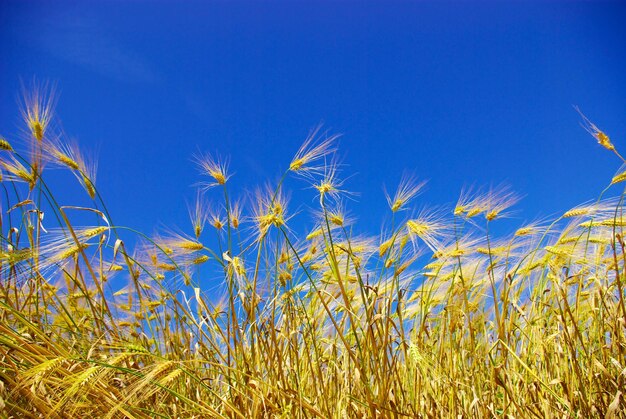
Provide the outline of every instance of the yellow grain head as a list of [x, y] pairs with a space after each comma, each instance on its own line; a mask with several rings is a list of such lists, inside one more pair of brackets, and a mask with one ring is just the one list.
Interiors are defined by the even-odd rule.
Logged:
[[426, 182], [418, 182], [413, 176], [405, 175], [404, 174], [393, 197], [391, 196], [385, 191], [385, 195], [389, 206], [392, 212], [396, 212], [405, 209], [408, 202], [418, 195], [421, 190], [424, 186]]
[[290, 163], [289, 170], [298, 174], [308, 174], [320, 172], [323, 167], [316, 164], [335, 151], [335, 143], [338, 136], [333, 134], [329, 136], [326, 132], [320, 133], [321, 126], [318, 126], [310, 132], [308, 136]]
[[216, 230], [221, 231], [224, 227], [225, 223], [223, 218], [221, 214], [216, 211], [212, 211], [209, 216], [210, 222], [211, 224]]
[[208, 188], [219, 185], [225, 185], [230, 177], [228, 173], [228, 160], [219, 160], [208, 154], [194, 156], [194, 159], [197, 165], [201, 169], [201, 173], [208, 176], [214, 180], [211, 182], [201, 184], [206, 188]]
[[229, 215], [232, 228], [237, 229], [239, 226], [241, 222], [242, 218], [242, 206], [241, 201], [235, 201], [230, 207], [230, 213]]
[[625, 180], [626, 180], [626, 170], [625, 170], [613, 177], [611, 184], [614, 184], [622, 182]]
[[582, 113], [578, 107], [575, 108], [582, 118], [581, 124], [585, 130], [591, 134], [597, 141], [601, 146], [610, 151], [615, 151], [615, 148], [611, 141], [606, 133], [602, 131], [594, 124]]
[[0, 137], [0, 150], [9, 151], [13, 151], [13, 149], [9, 142], [3, 137]]
[[51, 122], [54, 110], [56, 99], [54, 86], [50, 86], [46, 83], [39, 83], [33, 82], [30, 90], [23, 89], [22, 116], [32, 137], [41, 143], [45, 136]]
[[196, 239], [199, 239], [204, 229], [204, 227], [208, 217], [208, 206], [200, 190], [198, 190], [196, 196], [195, 202], [193, 207], [188, 206], [188, 211], [190, 219], [194, 233]]

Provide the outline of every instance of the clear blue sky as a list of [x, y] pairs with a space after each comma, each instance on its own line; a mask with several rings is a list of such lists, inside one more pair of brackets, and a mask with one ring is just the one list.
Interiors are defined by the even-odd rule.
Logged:
[[[343, 134], [339, 149], [350, 178], [346, 187], [360, 193], [351, 210], [365, 225], [378, 226], [385, 211], [382, 183], [393, 188], [405, 168], [430, 181], [421, 201], [436, 204], [453, 204], [464, 184], [488, 185], [506, 181], [526, 197], [519, 205], [519, 222], [560, 212], [596, 196], [620, 165], [615, 157], [599, 146], [581, 127], [572, 105], [577, 105], [626, 152], [626, 8], [624, 3], [583, 2], [549, 3], [310, 2], [125, 2], [0, 1], [0, 133], [9, 139], [17, 133], [20, 80], [52, 80], [58, 84], [60, 95], [57, 111], [66, 131], [88, 149], [99, 149], [98, 185], [116, 222], [150, 232], [160, 224], [186, 226], [185, 200], [194, 197], [191, 185], [200, 179], [189, 158], [198, 149], [231, 156], [234, 187], [251, 189], [262, 179], [277, 179], [310, 129], [322, 120], [327, 128]], [[63, 197], [66, 204], [85, 204], [74, 188]]]

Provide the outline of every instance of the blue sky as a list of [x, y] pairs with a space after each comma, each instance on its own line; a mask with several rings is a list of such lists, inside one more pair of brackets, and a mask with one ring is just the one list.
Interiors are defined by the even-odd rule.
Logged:
[[[234, 188], [240, 191], [279, 177], [310, 129], [319, 123], [341, 135], [340, 148], [347, 188], [360, 194], [349, 206], [355, 216], [375, 234], [386, 211], [382, 185], [393, 189], [405, 169], [430, 182], [419, 202], [437, 205], [455, 203], [463, 184], [490, 185], [505, 181], [526, 198], [520, 203], [516, 223], [562, 212], [577, 204], [596, 197], [618, 168], [620, 162], [582, 129], [572, 105], [577, 105], [626, 152], [626, 8], [623, 3], [591, 2], [546, 3], [432, 2], [131, 2], [3, 1], [0, 6], [0, 134], [10, 139], [18, 133], [20, 80], [49, 80], [57, 83], [59, 92], [57, 112], [66, 132], [87, 149], [99, 150], [98, 186], [116, 223], [136, 227], [149, 233], [161, 225], [187, 227], [186, 200], [193, 199], [193, 184], [200, 179], [190, 157], [199, 150], [230, 156]], [[313, 192], [293, 181], [294, 200], [313, 206]], [[61, 189], [65, 204], [84, 204], [84, 197], [78, 189]], [[53, 172], [51, 180], [62, 186], [69, 179]]]

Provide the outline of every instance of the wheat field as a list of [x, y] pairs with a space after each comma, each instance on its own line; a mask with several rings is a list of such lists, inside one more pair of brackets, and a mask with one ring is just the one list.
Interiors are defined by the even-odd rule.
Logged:
[[[424, 205], [419, 196], [424, 183], [410, 176], [404, 177], [395, 191], [388, 191], [388, 220], [369, 235], [359, 234], [335, 155], [338, 138], [320, 128], [312, 130], [278, 181], [247, 195], [232, 189], [228, 161], [205, 153], [193, 156], [201, 177], [188, 226], [166, 228], [154, 237], [114, 223], [95, 183], [95, 161], [60, 133], [54, 114], [55, 99], [43, 85], [23, 95], [21, 136], [0, 139], [1, 203], [0, 228], [0, 410], [2, 417], [206, 418], [432, 418], [446, 417], [549, 418], [626, 417], [626, 310], [625, 295], [626, 261], [623, 212], [623, 183], [626, 171], [616, 173], [595, 201], [565, 209], [557, 219], [536, 221], [501, 236], [490, 233], [520, 199], [508, 186], [466, 189], [452, 208]], [[67, 206], [46, 182], [46, 174], [56, 168], [75, 175], [74, 191], [90, 199], [87, 207]], [[297, 213], [285, 184], [291, 178], [314, 196], [312, 212]], [[615, 155], [616, 168], [624, 161], [607, 135], [581, 114], [581, 122], [604, 149]], [[311, 229], [303, 235], [293, 225], [305, 216]]]

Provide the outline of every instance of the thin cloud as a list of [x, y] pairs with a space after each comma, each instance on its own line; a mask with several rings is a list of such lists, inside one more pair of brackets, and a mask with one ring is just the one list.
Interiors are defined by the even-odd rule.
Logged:
[[[160, 77], [153, 67], [147, 63], [143, 57], [129, 48], [116, 43], [113, 35], [105, 32], [100, 24], [96, 20], [83, 16], [77, 16], [69, 11], [42, 19], [37, 26], [37, 31], [29, 31], [19, 30], [27, 23], [23, 21], [14, 24], [16, 35], [35, 48], [40, 48], [51, 55], [63, 60], [77, 65], [106, 77], [130, 83], [153, 83], [158, 81]], [[34, 22], [28, 22], [31, 27]]]

